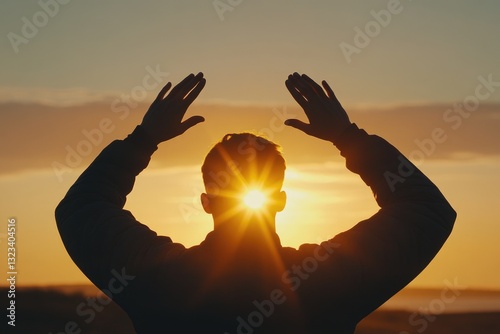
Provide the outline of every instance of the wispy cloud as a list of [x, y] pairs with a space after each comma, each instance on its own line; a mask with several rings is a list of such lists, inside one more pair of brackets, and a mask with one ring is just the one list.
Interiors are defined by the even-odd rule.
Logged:
[[114, 91], [105, 92], [101, 91], [94, 91], [84, 88], [78, 88], [56, 89], [35, 87], [31, 88], [9, 87], [0, 87], [0, 103], [30, 104], [52, 106], [66, 107], [106, 101], [110, 101], [121, 93]]
[[[65, 164], [70, 150], [76, 150], [82, 141], [89, 140], [85, 134], [99, 127], [103, 119], [108, 120], [114, 130], [110, 133], [103, 133], [102, 139], [82, 158], [78, 166], [72, 168], [84, 168], [111, 140], [123, 138], [139, 124], [148, 105], [142, 104], [130, 111], [130, 116], [124, 119], [114, 112], [110, 102], [102, 100], [108, 95], [93, 94], [84, 90], [60, 91], [59, 102], [65, 97], [80, 95], [82, 99], [91, 96], [102, 101], [80, 105], [54, 105], [13, 102], [0, 104], [0, 157], [4, 162], [0, 167], [0, 174], [13, 173], [29, 169], [48, 169], [54, 161]], [[370, 133], [379, 135], [398, 147], [405, 154], [411, 154], [418, 150], [423, 150], [422, 145], [432, 138], [434, 129], [443, 129], [447, 140], [436, 145], [426, 159], [468, 159], [483, 156], [495, 156], [500, 154], [498, 147], [498, 134], [500, 130], [500, 104], [481, 104], [479, 108], [465, 117], [456, 115], [452, 122], [445, 118], [446, 112], [452, 108], [452, 103], [419, 105], [361, 108], [348, 108], [351, 120]], [[150, 166], [157, 168], [175, 165], [201, 164], [208, 149], [226, 133], [248, 131], [266, 134], [271, 120], [277, 124], [290, 115], [304, 119], [303, 111], [296, 107], [281, 106], [284, 112], [277, 116], [275, 106], [243, 106], [211, 103], [193, 105], [187, 113], [205, 115], [206, 122], [189, 131], [182, 137], [161, 145]], [[279, 133], [271, 133], [275, 141], [282, 145], [286, 160], [293, 163], [324, 163], [328, 161], [340, 162], [344, 161], [329, 144], [306, 136], [293, 129], [284, 127]], [[314, 183], [314, 175], [309, 179]]]

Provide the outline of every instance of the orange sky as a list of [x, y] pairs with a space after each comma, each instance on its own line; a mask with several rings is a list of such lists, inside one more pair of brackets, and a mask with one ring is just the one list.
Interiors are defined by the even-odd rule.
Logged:
[[[345, 169], [344, 162], [333, 146], [282, 126], [283, 118], [303, 117], [283, 85], [290, 72], [306, 73], [316, 80], [327, 79], [355, 123], [369, 132], [382, 136], [411, 158], [439, 187], [459, 214], [454, 232], [434, 261], [411, 285], [441, 287], [445, 280], [455, 280], [470, 287], [500, 289], [500, 261], [496, 255], [500, 228], [499, 192], [500, 186], [500, 67], [499, 19], [500, 2], [459, 0], [451, 2], [401, 0], [397, 11], [380, 23], [380, 15], [387, 14], [389, 1], [383, 0], [364, 2], [319, 0], [312, 2], [290, 0], [233, 2], [232, 10], [220, 14], [211, 1], [192, 0], [143, 2], [122, 0], [101, 2], [71, 0], [28, 36], [23, 25], [44, 10], [38, 1], [0, 1], [0, 59], [0, 214], [0, 263], [7, 264], [6, 239], [7, 219], [17, 218], [18, 285], [88, 283], [64, 250], [54, 222], [53, 210], [79, 174], [106, 144], [131, 132], [162, 85], [168, 81], [177, 82], [191, 72], [204, 71], [208, 83], [188, 114], [201, 114], [208, 120], [182, 136], [160, 146], [148, 170], [140, 176], [126, 206], [140, 221], [186, 245], [198, 244], [211, 228], [210, 216], [201, 212], [197, 199], [202, 188], [199, 166], [210, 146], [228, 132], [253, 130], [281, 144], [288, 166], [285, 188], [289, 198], [288, 206], [277, 218], [282, 244], [296, 246], [304, 242], [317, 242], [332, 236], [376, 212], [375, 202], [364, 183]], [[353, 54], [345, 55], [346, 43], [357, 48]], [[377, 28], [366, 38], [359, 34], [368, 28]], [[474, 111], [456, 111], [458, 103]]]
[[[319, 242], [335, 235], [376, 212], [377, 207], [369, 189], [358, 177], [345, 169], [343, 159], [332, 145], [306, 136], [276, 121], [284, 115], [301, 115], [301, 110], [293, 105], [259, 106], [209, 105], [193, 105], [190, 114], [203, 114], [207, 120], [181, 137], [160, 145], [147, 171], [140, 175], [126, 206], [139, 220], [158, 232], [188, 246], [198, 244], [212, 228], [211, 217], [202, 212], [198, 197], [203, 188], [199, 166], [210, 146], [225, 133], [249, 130], [266, 135], [282, 145], [288, 168], [284, 188], [288, 195], [288, 206], [277, 218], [277, 229], [284, 245], [296, 246], [306, 242]], [[10, 122], [1, 122], [3, 164], [0, 169], [0, 208], [5, 217], [16, 217], [18, 224], [18, 238], [19, 284], [63, 284], [88, 282], [71, 261], [64, 249], [57, 232], [53, 215], [54, 208], [81, 171], [104, 146], [115, 138], [123, 138], [139, 121], [144, 105], [122, 120], [104, 103], [84, 106], [51, 109], [38, 105], [0, 105], [0, 114]], [[454, 131], [441, 117], [448, 105], [431, 105], [365, 108], [351, 108], [351, 119], [369, 132], [383, 136], [408, 155], [423, 151], [416, 142], [424, 142], [439, 125], [449, 137], [444, 143], [437, 143], [434, 151], [423, 159], [419, 166], [440, 188], [458, 212], [456, 227], [449, 240], [429, 267], [413, 282], [413, 286], [439, 286], [447, 278], [459, 277], [461, 283], [477, 288], [499, 288], [500, 267], [491, 261], [500, 261], [492, 257], [487, 261], [477, 260], [494, 253], [500, 229], [500, 210], [496, 191], [500, 186], [500, 160], [495, 140], [500, 129], [497, 105], [484, 105]], [[115, 127], [112, 132], [103, 135], [102, 139], [80, 163], [69, 167], [68, 150], [77, 150], [81, 142], [88, 140], [84, 133], [90, 133], [107, 117]], [[65, 165], [67, 169], [54, 168], [54, 162]], [[46, 126], [39, 127], [41, 117]]]

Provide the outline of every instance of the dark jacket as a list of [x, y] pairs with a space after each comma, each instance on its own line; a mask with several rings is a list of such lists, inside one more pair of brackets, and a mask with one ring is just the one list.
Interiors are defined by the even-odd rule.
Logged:
[[126, 139], [111, 142], [79, 178], [56, 209], [57, 225], [66, 249], [74, 261], [92, 282], [107, 294], [127, 312], [138, 333], [353, 333], [357, 322], [377, 308], [416, 277], [435, 256], [451, 232], [456, 214], [435, 185], [396, 149], [380, 137], [368, 134], [353, 124], [339, 138], [336, 145], [346, 159], [347, 168], [360, 176], [372, 190], [381, 209], [371, 217], [320, 245], [304, 244], [298, 250], [282, 246], [276, 233], [265, 235], [244, 234], [237, 237], [223, 228], [212, 231], [200, 245], [188, 248], [156, 233], [137, 221], [129, 211], [123, 210], [127, 194], [132, 190], [136, 176], [148, 165], [151, 156], [157, 148], [139, 125]]

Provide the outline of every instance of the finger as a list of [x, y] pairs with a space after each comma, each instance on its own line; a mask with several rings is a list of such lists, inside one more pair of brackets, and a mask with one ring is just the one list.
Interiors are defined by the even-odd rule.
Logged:
[[311, 86], [318, 96], [324, 97], [326, 98], [327, 96], [321, 86], [316, 83], [315, 81], [305, 74], [303, 74], [302, 77], [307, 83]]
[[185, 132], [185, 131], [199, 123], [203, 122], [205, 121], [204, 117], [200, 116], [192, 116], [180, 124], [180, 128], [181, 134]]
[[171, 87], [172, 86], [171, 82], [168, 82], [160, 91], [155, 100], [155, 102], [158, 101], [162, 100], [165, 95]]
[[298, 74], [299, 73], [295, 73], [291, 75], [290, 74], [287, 80], [289, 84], [289, 86], [294, 88], [294, 90], [301, 94], [303, 98], [307, 101], [307, 99], [304, 94], [307, 94], [307, 90], [310, 89], [303, 81]]
[[197, 84], [188, 94], [185, 98], [185, 102], [187, 103], [187, 106], [191, 105], [191, 104], [198, 96], [205, 86], [206, 82], [206, 78], [202, 78]]
[[199, 72], [196, 76], [193, 77], [185, 83], [173, 97], [179, 99], [185, 99], [189, 92], [202, 80], [203, 80], [203, 73]]
[[338, 102], [338, 101], [333, 91], [326, 81], [324, 80], [323, 79], [322, 84], [327, 93], [329, 98], [333, 100]]
[[184, 85], [194, 78], [196, 76], [192, 73], [191, 73], [185, 77], [177, 86], [182, 86]]
[[301, 76], [301, 75], [296, 72], [291, 75], [290, 79], [301, 91], [301, 93], [311, 93], [313, 92], [311, 88]]
[[313, 100], [317, 102], [318, 100], [318, 95], [313, 88], [300, 74], [296, 73], [294, 73], [291, 79], [293, 83], [297, 88], [302, 95], [308, 100], [306, 101], [312, 102]]
[[329, 98], [340, 107], [341, 113], [342, 114], [346, 117], [348, 118], [348, 116], [345, 110], [342, 105], [338, 100], [335, 94], [331, 88], [326, 81], [322, 80], [324, 81], [322, 83], [325, 89], [328, 93]]
[[286, 86], [292, 96], [300, 106], [304, 109], [306, 108], [308, 102], [304, 97], [296, 88], [296, 87], [291, 80], [286, 80], [285, 83]]
[[169, 96], [174, 97], [178, 94], [178, 93], [188, 82], [194, 78], [194, 73], [193, 75], [192, 73], [187, 76], [179, 83], [173, 88], [169, 95]]
[[302, 131], [307, 134], [310, 134], [310, 124], [305, 123], [297, 119], [288, 119], [283, 123], [286, 125], [297, 129]]
[[310, 120], [315, 117], [316, 110], [313, 106], [321, 102], [318, 97], [312, 89], [312, 88], [307, 85], [302, 77], [297, 73], [295, 73], [291, 76], [290, 76], [288, 81], [290, 81], [289, 86], [293, 88], [293, 90], [289, 89], [292, 95], [303, 109], [308, 119]]

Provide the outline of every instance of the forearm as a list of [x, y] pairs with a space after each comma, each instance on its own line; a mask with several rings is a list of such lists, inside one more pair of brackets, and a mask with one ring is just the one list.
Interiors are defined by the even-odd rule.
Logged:
[[164, 86], [146, 113], [140, 126], [124, 140], [116, 141], [107, 146], [74, 184], [56, 210], [57, 225], [66, 248], [74, 261], [89, 278], [98, 285], [106, 281], [106, 273], [111, 269], [126, 265], [137, 273], [148, 266], [154, 266], [160, 259], [150, 254], [164, 254], [174, 248], [183, 250], [183, 245], [174, 245], [169, 237], [159, 237], [146, 226], [138, 222], [131, 213], [123, 209], [127, 196], [132, 189], [137, 175], [148, 165], [151, 156], [157, 148], [157, 144], [175, 137], [183, 133], [191, 127], [204, 120], [202, 116], [194, 116], [183, 121], [184, 114], [203, 88], [206, 82], [201, 72], [196, 75], [190, 74], [167, 94], [171, 87], [170, 81]]
[[148, 164], [152, 153], [156, 150], [156, 146], [151, 143], [140, 127], [125, 139], [115, 141], [106, 147], [78, 179], [58, 206], [56, 210], [56, 217], [57, 225], [63, 241], [69, 253], [77, 265], [90, 277], [94, 278], [94, 274], [102, 271], [106, 272], [111, 267], [122, 266], [127, 262], [134, 251], [138, 252], [143, 246], [138, 242], [141, 234], [143, 243], [156, 237], [155, 233], [135, 220], [130, 212], [123, 210], [127, 195], [132, 190], [136, 177]]
[[371, 187], [378, 204], [382, 208], [401, 203], [417, 203], [431, 207], [440, 206], [443, 212], [443, 223], [453, 223], [455, 213], [439, 190], [426, 176], [399, 151], [385, 140], [375, 135], [370, 135], [353, 124], [346, 130], [335, 144], [346, 159], [346, 165], [349, 170], [360, 175], [366, 184]]
[[296, 73], [288, 77], [285, 83], [292, 96], [305, 111], [310, 124], [297, 119], [289, 119], [284, 123], [317, 138], [333, 142], [345, 157], [347, 168], [353, 172], [359, 174], [366, 184], [370, 186], [381, 209], [376, 214], [330, 240], [334, 244], [339, 245], [327, 261], [331, 270], [326, 276], [332, 281], [331, 298], [341, 303], [345, 312], [358, 315], [360, 319], [380, 305], [408, 283], [431, 261], [450, 233], [456, 216], [454, 211], [435, 185], [394, 147], [380, 137], [369, 135], [350, 122], [349, 117], [326, 81], [322, 81], [323, 88], [307, 76]]
[[65, 199], [83, 197], [88, 201], [105, 201], [116, 206], [121, 208], [125, 203], [125, 199], [132, 189], [135, 181], [135, 177], [148, 165], [151, 156], [157, 148], [155, 144], [149, 139], [143, 129], [139, 125], [125, 140], [117, 140], [108, 145], [82, 174], [68, 192]]
[[[359, 223], [351, 229], [335, 237], [334, 242], [341, 245], [338, 251], [340, 257], [345, 258], [348, 263], [354, 263], [351, 280], [356, 288], [354, 300], [366, 306], [366, 312], [370, 312], [407, 284], [421, 272], [437, 253], [451, 232], [456, 214], [439, 190], [425, 175], [412, 164], [395, 148], [380, 137], [369, 135], [352, 124], [343, 134], [335, 144], [346, 159], [346, 165], [353, 172], [359, 174], [366, 184], [370, 186], [381, 209], [375, 215]], [[400, 176], [403, 180], [394, 185], [387, 177], [388, 173]]]

